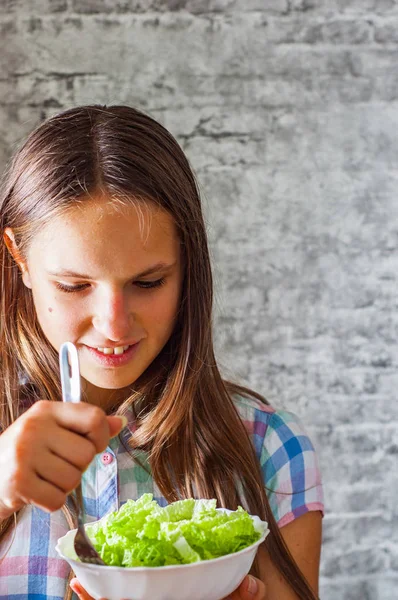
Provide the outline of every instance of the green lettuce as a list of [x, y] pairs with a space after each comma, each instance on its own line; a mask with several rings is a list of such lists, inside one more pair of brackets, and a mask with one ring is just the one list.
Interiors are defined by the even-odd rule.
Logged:
[[239, 551], [257, 541], [265, 530], [254, 523], [250, 515], [241, 507], [230, 513], [216, 511], [216, 499], [202, 500], [189, 499], [175, 502], [163, 508], [153, 499], [153, 494], [144, 494], [137, 501], [129, 500], [118, 511], [111, 513], [95, 524], [86, 526], [86, 531], [98, 553], [107, 565], [129, 567], [145, 566], [152, 567], [192, 563], [215, 558]]

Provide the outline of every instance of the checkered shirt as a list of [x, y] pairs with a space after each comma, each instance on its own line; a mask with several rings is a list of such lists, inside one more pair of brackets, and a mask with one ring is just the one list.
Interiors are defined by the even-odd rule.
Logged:
[[[317, 459], [313, 446], [298, 418], [290, 412], [277, 410], [254, 399], [235, 398], [235, 405], [248, 431], [260, 462], [272, 512], [279, 526], [282, 527], [308, 511], [323, 511], [323, 493]], [[0, 599], [19, 600], [63, 600], [69, 571], [69, 565], [59, 557], [55, 549], [57, 540], [67, 532], [68, 526], [62, 511], [57, 511], [49, 514], [33, 506], [27, 506], [22, 512], [18, 522], [15, 538], [5, 558], [0, 564]], [[152, 493], [155, 499], [163, 506], [167, 504], [150, 474], [131, 457], [117, 437], [112, 439], [106, 451], [96, 456], [84, 474], [82, 484], [87, 521], [92, 522], [117, 509], [129, 499], [136, 499], [145, 493]], [[127, 440], [134, 428], [133, 416], [121, 435]], [[5, 554], [10, 541], [9, 537], [0, 544], [0, 559]], [[149, 469], [147, 455], [143, 452], [138, 452], [139, 461]]]

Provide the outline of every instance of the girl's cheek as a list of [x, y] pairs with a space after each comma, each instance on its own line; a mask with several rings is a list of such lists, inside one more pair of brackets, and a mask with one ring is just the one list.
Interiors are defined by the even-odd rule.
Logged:
[[144, 320], [156, 323], [158, 325], [164, 326], [174, 320], [178, 307], [178, 300], [175, 293], [171, 290], [169, 293], [157, 298], [143, 306], [141, 314], [144, 318]]
[[73, 331], [79, 328], [79, 322], [81, 322], [82, 318], [79, 311], [68, 309], [66, 307], [54, 306], [49, 306], [48, 308], [46, 321], [53, 330], [66, 331]]

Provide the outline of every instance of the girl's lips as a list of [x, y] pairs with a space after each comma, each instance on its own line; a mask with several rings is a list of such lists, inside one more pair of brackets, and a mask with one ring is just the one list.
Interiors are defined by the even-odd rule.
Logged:
[[138, 343], [132, 345], [124, 352], [120, 355], [110, 354], [106, 355], [95, 348], [89, 347], [91, 346], [86, 346], [91, 355], [101, 366], [108, 367], [116, 367], [123, 366], [129, 362], [135, 354], [139, 346], [140, 342], [136, 342]]

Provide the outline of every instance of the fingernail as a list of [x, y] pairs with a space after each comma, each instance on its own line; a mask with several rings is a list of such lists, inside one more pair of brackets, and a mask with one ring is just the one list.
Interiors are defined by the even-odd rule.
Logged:
[[128, 424], [128, 420], [126, 416], [118, 415], [122, 422], [122, 429], [124, 429], [127, 425]]
[[248, 578], [248, 583], [247, 590], [249, 594], [254, 595], [256, 594], [258, 589], [258, 585], [257, 580], [253, 577], [249, 575]]
[[71, 580], [70, 585], [71, 589], [77, 594], [80, 594], [82, 590], [77, 580], [75, 579], [76, 580]]

